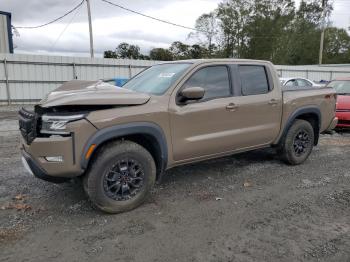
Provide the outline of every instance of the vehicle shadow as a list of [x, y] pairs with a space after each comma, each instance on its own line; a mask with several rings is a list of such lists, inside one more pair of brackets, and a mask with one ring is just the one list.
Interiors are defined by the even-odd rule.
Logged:
[[338, 133], [336, 134], [345, 135], [350, 135], [350, 128], [338, 128], [334, 129], [334, 132]]
[[[272, 164], [282, 165], [275, 149], [271, 148], [266, 148], [214, 159], [194, 163], [172, 168], [164, 173], [160, 182], [155, 187], [154, 194], [145, 202], [145, 206], [159, 202], [158, 199], [160, 195], [164, 196], [176, 192], [184, 192], [184, 186], [193, 183], [204, 186], [208, 185], [208, 179], [212, 179], [220, 183], [220, 181], [224, 183], [228, 178], [232, 183], [236, 183], [243, 178], [237, 174], [246, 173], [244, 170], [252, 168], [256, 170], [263, 168], [267, 168]], [[83, 189], [81, 179], [78, 178], [66, 183], [56, 185], [46, 184], [46, 187], [51, 187], [51, 194], [42, 196], [42, 200], [45, 199], [44, 207], [54, 206], [54, 210], [58, 209], [61, 210], [64, 205], [64, 214], [83, 213], [89, 213], [93, 216], [96, 212], [99, 214], [105, 214], [95, 209], [90, 202]]]
[[264, 149], [259, 149], [247, 152], [232, 155], [224, 157], [207, 160], [185, 165], [172, 168], [166, 171], [163, 176], [160, 184], [166, 184], [189, 179], [193, 181], [194, 180], [198, 181], [207, 179], [208, 176], [212, 176], [213, 178], [231, 175], [236, 172], [242, 169], [258, 164], [265, 165], [268, 163], [281, 163], [279, 156], [276, 154], [276, 150], [273, 148], [268, 148]]

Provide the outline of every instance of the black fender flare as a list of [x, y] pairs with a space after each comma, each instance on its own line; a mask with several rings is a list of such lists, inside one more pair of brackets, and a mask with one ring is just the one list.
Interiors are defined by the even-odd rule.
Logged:
[[166, 169], [168, 157], [168, 152], [167, 141], [163, 131], [161, 127], [155, 123], [147, 122], [132, 122], [134, 123], [121, 124], [105, 128], [98, 130], [95, 134], [90, 137], [84, 147], [83, 152], [81, 159], [81, 165], [82, 169], [86, 170], [88, 166], [91, 156], [87, 160], [85, 157], [91, 145], [95, 144], [97, 148], [103, 143], [109, 140], [129, 135], [138, 135], [136, 134], [144, 135], [148, 135], [157, 141], [160, 153], [161, 163], [159, 172], [162, 173]]
[[[319, 131], [321, 127], [321, 123], [322, 119], [321, 116], [321, 112], [319, 108], [315, 106], [306, 106], [297, 109], [290, 115], [281, 134], [278, 139], [276, 144], [279, 144], [285, 136], [288, 131], [292, 125], [295, 120], [296, 119], [300, 116], [306, 114], [313, 114], [317, 116], [318, 128]], [[316, 134], [315, 132], [315, 139], [314, 144], [317, 145], [319, 137], [319, 132]]]

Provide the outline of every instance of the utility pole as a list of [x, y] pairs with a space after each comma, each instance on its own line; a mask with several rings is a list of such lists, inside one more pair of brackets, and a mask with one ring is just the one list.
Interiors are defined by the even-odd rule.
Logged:
[[93, 41], [93, 39], [92, 24], [91, 17], [90, 0], [86, 0], [87, 6], [88, 17], [89, 27], [90, 44], [90, 54], [91, 58], [94, 58], [94, 54]]
[[325, 5], [326, 0], [322, 0], [322, 23], [320, 43], [319, 58], [319, 65], [323, 64], [322, 63], [322, 59], [324, 46], [324, 36], [326, 24], [325, 21], [326, 7], [326, 3]]

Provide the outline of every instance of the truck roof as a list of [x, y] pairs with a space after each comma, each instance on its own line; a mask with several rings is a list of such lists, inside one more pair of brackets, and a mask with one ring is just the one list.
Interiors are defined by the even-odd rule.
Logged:
[[181, 60], [162, 62], [158, 64], [173, 63], [187, 63], [200, 64], [210, 62], [242, 62], [259, 63], [266, 63], [273, 64], [269, 61], [263, 60], [243, 59], [227, 58], [222, 58], [216, 59], [218, 58], [214, 58], [210, 59], [195, 59]]

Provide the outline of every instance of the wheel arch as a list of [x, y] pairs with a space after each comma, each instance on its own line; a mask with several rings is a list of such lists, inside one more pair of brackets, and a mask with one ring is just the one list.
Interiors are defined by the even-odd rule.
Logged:
[[305, 107], [302, 107], [296, 110], [291, 114], [286, 123], [276, 144], [279, 144], [283, 139], [286, 135], [293, 123], [296, 119], [301, 119], [309, 122], [312, 126], [314, 130], [314, 145], [318, 145], [319, 136], [321, 125], [321, 112], [319, 108], [315, 106], [309, 106]]
[[[81, 158], [81, 167], [85, 170], [88, 168], [89, 164], [99, 150], [105, 145], [113, 141], [120, 139], [129, 140], [141, 145], [148, 150], [154, 159], [157, 169], [157, 179], [160, 179], [161, 175], [166, 168], [168, 156], [168, 151], [166, 139], [163, 130], [156, 124], [149, 122], [136, 122], [134, 123], [122, 124], [109, 127], [98, 130], [85, 144]], [[86, 156], [91, 145], [95, 145], [92, 153], [87, 159]]]

